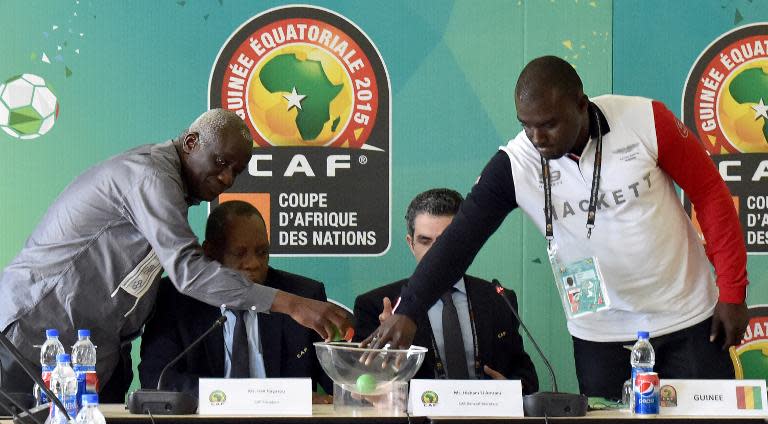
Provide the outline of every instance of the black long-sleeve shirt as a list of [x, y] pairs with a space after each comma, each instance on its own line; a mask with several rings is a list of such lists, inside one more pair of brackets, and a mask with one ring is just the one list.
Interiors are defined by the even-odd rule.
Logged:
[[484, 169], [478, 181], [462, 204], [459, 211], [452, 222], [422, 259], [401, 294], [401, 300], [396, 312], [407, 316], [415, 321], [438, 299], [440, 295], [464, 275], [480, 249], [501, 224], [507, 215], [517, 207], [513, 180], [508, 156], [500, 150], [491, 159]]

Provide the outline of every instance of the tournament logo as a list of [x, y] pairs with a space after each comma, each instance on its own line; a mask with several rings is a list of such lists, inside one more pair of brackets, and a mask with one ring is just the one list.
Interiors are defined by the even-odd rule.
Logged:
[[708, 151], [713, 155], [741, 153], [768, 153], [768, 62], [768, 23], [759, 23], [738, 28], [724, 34], [704, 50], [694, 64], [687, 78], [683, 99], [683, 118], [688, 127], [694, 129]]
[[678, 399], [677, 392], [675, 387], [671, 385], [665, 385], [660, 387], [660, 407], [666, 408], [677, 407], [678, 403]]
[[211, 71], [208, 106], [232, 110], [246, 122], [254, 139], [254, 153], [246, 173], [239, 176], [232, 189], [218, 200], [238, 199], [252, 202], [264, 215], [269, 227], [272, 255], [381, 255], [389, 248], [391, 131], [389, 78], [384, 64], [374, 44], [362, 30], [347, 18], [327, 9], [305, 5], [274, 8], [251, 18], [235, 31], [223, 45]]
[[733, 360], [736, 379], [742, 379], [757, 378], [763, 376], [768, 375], [768, 361], [765, 360], [768, 355], [768, 305], [762, 304], [749, 306], [748, 313], [749, 321], [747, 327], [740, 344], [730, 351], [732, 362]]
[[425, 407], [433, 407], [437, 405], [439, 398], [438, 394], [435, 391], [429, 390], [422, 393], [421, 397], [421, 401]]
[[226, 393], [221, 390], [213, 390], [209, 395], [209, 401], [212, 406], [223, 405], [226, 401], [227, 398]]
[[[768, 254], [768, 191], [764, 181], [768, 179], [768, 23], [756, 23], [737, 28], [721, 35], [702, 52], [692, 66], [685, 84], [682, 101], [682, 114], [685, 125], [693, 131], [710, 155], [733, 196], [733, 200], [741, 221], [748, 252], [752, 254]], [[696, 214], [688, 198], [683, 203], [697, 226]], [[688, 135], [685, 126], [678, 125], [683, 135]]]

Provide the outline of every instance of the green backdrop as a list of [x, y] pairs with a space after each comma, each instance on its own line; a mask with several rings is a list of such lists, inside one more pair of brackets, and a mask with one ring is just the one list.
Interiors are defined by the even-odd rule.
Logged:
[[[587, 93], [593, 95], [616, 91], [657, 97], [678, 111], [683, 79], [691, 62], [713, 37], [733, 26], [734, 5], [744, 3], [743, 21], [759, 20], [768, 10], [749, 1], [692, 1], [519, 0], [453, 1], [349, 1], [307, 1], [343, 14], [363, 29], [377, 46], [387, 66], [392, 86], [392, 246], [384, 256], [365, 258], [274, 258], [275, 266], [325, 281], [329, 297], [351, 306], [356, 294], [409, 275], [415, 265], [404, 239], [404, 210], [411, 198], [420, 191], [437, 186], [452, 187], [466, 194], [489, 157], [520, 129], [515, 117], [512, 93], [518, 72], [529, 59], [549, 53], [568, 59], [582, 75]], [[23, 72], [44, 76], [59, 98], [61, 111], [53, 130], [37, 140], [21, 141], [0, 133], [0, 235], [0, 266], [10, 262], [49, 204], [72, 178], [94, 163], [136, 145], [161, 141], [178, 135], [206, 106], [208, 80], [212, 63], [225, 39], [248, 18], [266, 9], [288, 3], [277, 1], [194, 0], [111, 2], [84, 0], [0, 0], [0, 81]], [[523, 318], [555, 366], [561, 389], [577, 391], [570, 341], [545, 256], [543, 238], [519, 212], [513, 213], [476, 259], [469, 273], [490, 279], [497, 278], [517, 292]], [[767, 266], [763, 258], [751, 256], [749, 264], [753, 282], [758, 283]], [[200, 235], [208, 208], [202, 206], [191, 209], [190, 223]], [[752, 287], [750, 303], [763, 303], [768, 296], [765, 289]], [[541, 360], [532, 353], [544, 390], [549, 387]]]

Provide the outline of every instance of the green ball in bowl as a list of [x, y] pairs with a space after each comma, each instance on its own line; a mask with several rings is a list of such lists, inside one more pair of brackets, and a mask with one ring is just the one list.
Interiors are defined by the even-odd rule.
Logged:
[[373, 375], [366, 373], [359, 375], [356, 381], [356, 387], [358, 391], [362, 394], [368, 394], [373, 393], [376, 389], [377, 384], [376, 380]]

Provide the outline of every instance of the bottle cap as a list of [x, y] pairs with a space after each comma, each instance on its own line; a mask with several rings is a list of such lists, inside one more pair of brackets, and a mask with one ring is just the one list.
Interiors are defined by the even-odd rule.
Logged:
[[86, 329], [78, 329], [78, 337], [81, 338], [86, 337], [90, 337], [90, 330]]
[[98, 394], [83, 394], [81, 398], [82, 404], [85, 405], [99, 405]]
[[49, 337], [58, 337], [59, 335], [58, 330], [56, 329], [47, 329], [46, 332], [46, 336]]
[[57, 359], [57, 363], [62, 363], [66, 362], [69, 363], [71, 359], [71, 356], [68, 354], [64, 353], [62, 354], [58, 354], [56, 358]]
[[647, 331], [638, 331], [637, 334], [638, 339], [648, 339], [649, 337], [649, 332]]

